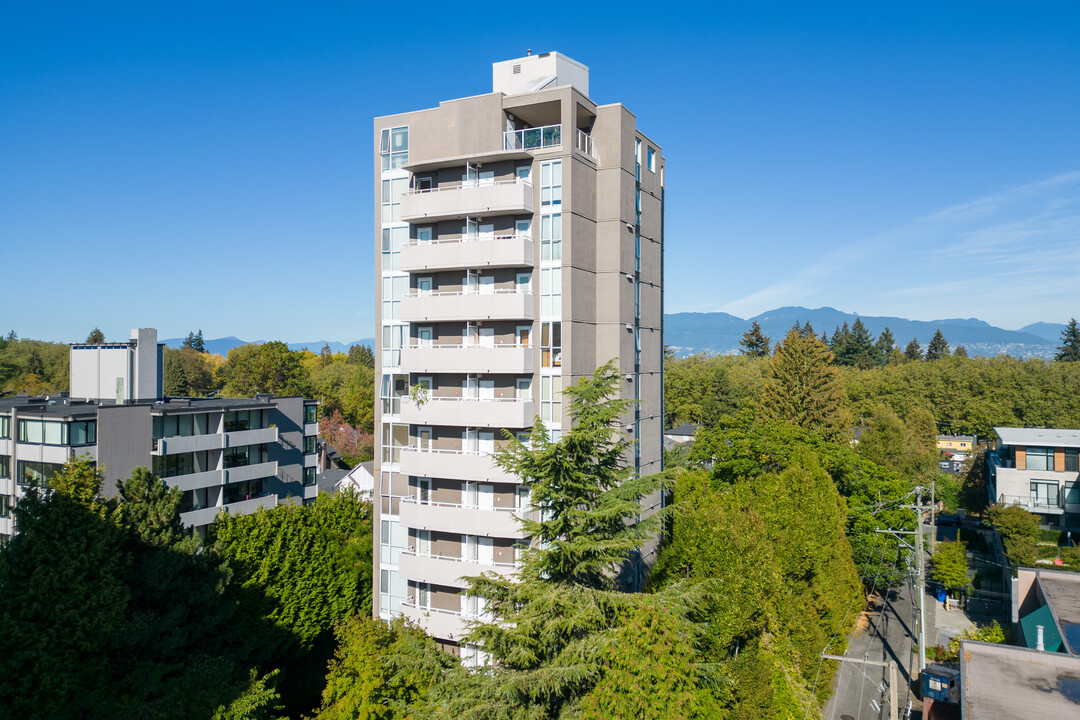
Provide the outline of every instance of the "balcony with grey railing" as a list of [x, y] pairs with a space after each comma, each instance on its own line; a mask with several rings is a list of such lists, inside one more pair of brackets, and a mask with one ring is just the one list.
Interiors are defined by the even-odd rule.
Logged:
[[231, 514], [240, 515], [251, 514], [262, 508], [270, 509], [277, 506], [279, 500], [276, 495], [266, 495], [268, 496], [254, 498], [218, 506], [214, 506], [203, 508], [196, 508], [180, 514], [181, 521], [185, 526], [197, 527], [211, 524], [222, 510], [228, 510]]
[[1013, 495], [999, 494], [997, 504], [1021, 506], [1030, 512], [1051, 515], [1062, 515], [1065, 511], [1065, 493], [1059, 490], [1056, 492], [1052, 492], [1048, 495], [1044, 494]]
[[401, 319], [410, 322], [429, 322], [483, 320], [532, 320], [534, 315], [533, 296], [531, 292], [514, 288], [500, 289], [486, 289], [482, 286], [476, 290], [460, 291], [418, 292], [402, 297]]
[[401, 525], [418, 530], [426, 530], [460, 534], [470, 534], [496, 538], [523, 538], [528, 537], [517, 517], [527, 511], [511, 507], [490, 507], [484, 508], [477, 505], [428, 501], [423, 503], [414, 497], [402, 498], [399, 511]]
[[489, 216], [504, 214], [533, 213], [533, 185], [523, 177], [499, 181], [489, 180], [475, 180], [455, 185], [442, 185], [434, 188], [417, 190], [404, 194], [401, 199], [401, 219], [410, 223], [433, 222], [478, 215]]
[[504, 132], [504, 150], [540, 150], [561, 147], [561, 124], [554, 124], [545, 126], [521, 129]]
[[466, 578], [479, 576], [483, 573], [493, 573], [506, 576], [514, 573], [517, 568], [517, 563], [487, 562], [457, 557], [420, 553], [412, 549], [401, 552], [398, 563], [400, 574], [409, 579], [450, 587], [465, 588], [468, 584]]
[[475, 234], [460, 237], [427, 241], [413, 240], [402, 249], [401, 269], [410, 272], [421, 272], [427, 270], [446, 270], [472, 268], [527, 267], [534, 264], [533, 240], [525, 234], [501, 235], [487, 235]]
[[401, 474], [417, 477], [446, 478], [484, 482], [521, 483], [521, 478], [497, 466], [489, 453], [477, 451], [447, 450], [441, 449], [421, 449], [413, 446], [399, 447], [399, 465]]
[[428, 397], [424, 402], [408, 401], [401, 405], [401, 422], [425, 426], [449, 426], [516, 429], [531, 427], [535, 416], [534, 404], [531, 398]]
[[405, 617], [418, 625], [426, 632], [433, 637], [452, 640], [460, 640], [468, 630], [468, 619], [460, 610], [452, 610], [429, 607], [419, 607], [414, 600], [409, 599], [399, 605], [401, 612]]
[[459, 343], [414, 343], [403, 348], [401, 362], [402, 371], [417, 373], [505, 373], [524, 374], [533, 372], [533, 348], [512, 342], [491, 344]]

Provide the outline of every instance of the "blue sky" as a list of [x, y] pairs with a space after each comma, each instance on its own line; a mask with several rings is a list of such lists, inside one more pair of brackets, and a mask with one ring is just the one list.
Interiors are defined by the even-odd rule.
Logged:
[[202, 328], [206, 337], [349, 341], [373, 335], [371, 118], [489, 91], [491, 62], [556, 49], [588, 65], [594, 101], [624, 103], [637, 115], [639, 126], [662, 145], [667, 163], [667, 311], [723, 311], [747, 317], [781, 305], [830, 306], [852, 312], [922, 319], [976, 316], [1007, 329], [1080, 314], [1080, 2], [745, 3], [657, 4], [419, 3], [11, 3], [0, 5], [0, 250], [7, 301], [0, 311], [0, 329], [42, 339], [80, 341], [95, 324], [115, 339], [137, 326], [156, 326], [164, 338]]

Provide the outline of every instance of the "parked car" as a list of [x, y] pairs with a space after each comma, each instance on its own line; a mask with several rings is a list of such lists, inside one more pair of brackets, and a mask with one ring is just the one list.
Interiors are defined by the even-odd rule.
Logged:
[[935, 522], [938, 527], [958, 527], [961, 525], [961, 521], [960, 517], [954, 514], [944, 514], [936, 517]]

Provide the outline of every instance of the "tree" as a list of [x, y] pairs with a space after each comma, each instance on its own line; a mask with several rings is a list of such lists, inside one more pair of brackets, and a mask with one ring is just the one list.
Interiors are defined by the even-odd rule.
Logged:
[[102, 331], [96, 326], [89, 334], [86, 340], [86, 344], [103, 344], [105, 341], [105, 337]]
[[333, 353], [328, 343], [324, 343], [324, 346], [321, 348], [319, 358], [319, 364], [321, 367], [325, 367], [329, 365], [333, 362]]
[[272, 341], [260, 345], [250, 344], [236, 347], [229, 351], [227, 359], [218, 372], [223, 384], [222, 394], [228, 397], [250, 397], [258, 393], [271, 393], [287, 396], [312, 396], [312, 389], [301, 362], [302, 353], [290, 351], [284, 342]]
[[1061, 343], [1058, 347], [1058, 351], [1055, 356], [1055, 361], [1070, 362], [1080, 362], [1080, 330], [1077, 325], [1077, 320], [1073, 317], [1062, 331], [1061, 336]]
[[753, 320], [751, 328], [745, 333], [740, 341], [740, 345], [743, 347], [742, 354], [752, 357], [764, 357], [769, 355], [771, 346], [771, 340], [763, 332], [758, 322]]
[[949, 356], [949, 345], [939, 327], [935, 332], [928, 345], [925, 357], [925, 361], [933, 361]]
[[30, 352], [27, 364], [27, 373], [35, 376], [39, 378], [45, 378], [45, 366], [41, 356], [37, 349], [33, 348]]
[[1040, 527], [1039, 517], [1021, 507], [1013, 505], [993, 505], [987, 513], [989, 519], [1002, 534], [1005, 552], [1013, 563], [1018, 566], [1033, 566], [1037, 557], [1035, 541]]
[[832, 355], [814, 334], [806, 337], [793, 328], [784, 340], [776, 349], [770, 363], [769, 373], [762, 395], [760, 416], [763, 421], [782, 420], [817, 433], [827, 440], [840, 439], [847, 431], [848, 421], [844, 406], [844, 390], [839, 374], [831, 364]]
[[949, 592], [965, 591], [971, 584], [968, 574], [968, 565], [966, 557], [966, 543], [959, 541], [947, 542], [938, 542], [933, 558], [933, 578]]
[[349, 347], [348, 362], [352, 364], [359, 364], [372, 369], [374, 368], [374, 356], [371, 348], [366, 345], [353, 345]]
[[[839, 348], [833, 348], [836, 364], [854, 366], [865, 369], [878, 364], [875, 356], [874, 341], [872, 336], [860, 318], [856, 319], [849, 332], [845, 335], [841, 332], [841, 342]], [[847, 331], [847, 326], [845, 322], [843, 331]]]
[[920, 344], [916, 338], [913, 338], [906, 347], [903, 354], [904, 360], [909, 362], [918, 361], [923, 359], [923, 352]]
[[958, 345], [953, 352], [953, 356], [956, 357], [968, 358], [969, 357], [965, 347], [962, 345]]
[[887, 364], [893, 360], [893, 355], [896, 350], [894, 336], [890, 329], [886, 326], [878, 336], [874, 346], [876, 356], [878, 364], [883, 365]]
[[166, 397], [184, 397], [189, 395], [190, 388], [183, 365], [171, 354], [166, 356], [163, 378], [163, 390]]
[[189, 531], [184, 529], [179, 519], [182, 491], [176, 487], [171, 488], [161, 479], [144, 467], [136, 467], [129, 478], [118, 483], [120, 501], [113, 510], [112, 517], [114, 522], [145, 544], [156, 547], [171, 548], [190, 545], [193, 541]]
[[205, 352], [203, 333], [201, 329], [196, 332], [189, 332], [182, 344], [180, 349], [189, 349], [199, 353], [204, 353]]

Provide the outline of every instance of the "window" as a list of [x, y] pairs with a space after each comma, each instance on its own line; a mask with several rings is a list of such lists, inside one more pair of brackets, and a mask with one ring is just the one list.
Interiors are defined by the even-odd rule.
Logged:
[[1067, 504], [1080, 504], [1080, 482], [1076, 481], [1070, 481], [1065, 484], [1065, 497], [1064, 502]]
[[418, 227], [416, 230], [416, 237], [417, 243], [430, 243], [433, 238], [433, 232], [431, 227]]
[[518, 181], [529, 183], [531, 182], [531, 165], [517, 166], [515, 170], [515, 175]]
[[408, 177], [381, 180], [381, 190], [382, 200], [381, 204], [382, 210], [381, 215], [383, 223], [400, 222], [400, 204], [402, 195], [408, 192]]
[[382, 228], [382, 241], [381, 254], [383, 271], [400, 270], [402, 248], [407, 244], [409, 232], [408, 227]]
[[647, 166], [649, 171], [655, 173], [656, 171], [656, 163], [655, 161], [656, 153], [653, 147], [647, 147]]
[[562, 375], [542, 375], [541, 379], [541, 420], [546, 424], [561, 424], [562, 416], [562, 404], [561, 400], [562, 382]]
[[19, 442], [31, 444], [62, 445], [87, 445], [96, 443], [96, 421], [85, 421], [69, 423], [54, 421], [28, 420], [20, 420], [18, 424]]
[[154, 456], [152, 460], [152, 472], [160, 478], [165, 478], [196, 473], [205, 472], [211, 469], [208, 462], [208, 455], [206, 451], [180, 453], [172, 455]]
[[435, 184], [433, 178], [430, 176], [418, 176], [415, 180], [414, 190], [419, 192], [428, 191], [434, 188]]
[[318, 421], [318, 405], [312, 404], [308, 404], [304, 406], [304, 423], [314, 423]]
[[224, 468], [230, 468], [241, 467], [266, 462], [267, 452], [265, 443], [257, 445], [248, 445], [228, 448], [224, 450]]
[[92, 445], [96, 443], [96, 421], [83, 421], [79, 422], [73, 422], [68, 425], [68, 442], [71, 446]]
[[303, 469], [303, 486], [310, 486], [315, 485], [317, 481], [316, 468], [312, 467]]
[[0, 478], [11, 478], [11, 457], [7, 455], [0, 455]]
[[154, 416], [152, 420], [152, 430], [154, 439], [189, 436], [206, 433], [208, 426], [208, 414], [184, 415]]
[[1038, 447], [1027, 447], [1026, 452], [1026, 470], [1054, 471], [1054, 452], [1053, 448]]
[[44, 487], [54, 474], [60, 471], [63, 466], [59, 464], [20, 460], [17, 464], [17, 469], [18, 475], [16, 479], [18, 484], [25, 485], [33, 485], [39, 487]]
[[382, 277], [382, 320], [400, 320], [400, 308], [402, 298], [408, 293], [409, 285], [409, 275], [386, 277]]
[[542, 268], [540, 272], [541, 316], [562, 316], [562, 268]]
[[556, 261], [561, 260], [561, 241], [562, 233], [561, 212], [548, 215], [542, 215], [541, 220], [541, 261]]
[[303, 450], [304, 454], [313, 454], [317, 452], [317, 436], [306, 436], [304, 439], [304, 448]]
[[1080, 450], [1073, 448], [1067, 448], [1064, 452], [1064, 470], [1067, 472], [1080, 472]]
[[1054, 482], [1040, 481], [1035, 480], [1030, 483], [1031, 506], [1042, 507], [1058, 507], [1058, 484]]
[[562, 195], [562, 160], [541, 163], [541, 206], [561, 205]]
[[561, 322], [542, 322], [541, 333], [542, 367], [561, 367]]
[[0, 518], [6, 518], [10, 516], [14, 504], [12, 498], [7, 495], [0, 495]]
[[265, 411], [261, 410], [243, 410], [241, 411], [230, 411], [225, 414], [224, 426], [225, 432], [230, 432], [257, 429], [262, 429], [265, 425]]
[[0, 439], [9, 439], [11, 436], [11, 420], [9, 416], [0, 416]]
[[641, 150], [642, 144], [640, 139], [635, 139], [635, 177], [638, 182], [641, 178]]
[[408, 126], [403, 127], [383, 129], [380, 138], [380, 153], [382, 161], [382, 171], [400, 168], [408, 163], [408, 151], [409, 147]]
[[230, 504], [259, 497], [263, 493], [264, 479], [255, 479], [246, 481], [228, 484], [225, 488], [224, 495], [224, 500], [225, 504]]

